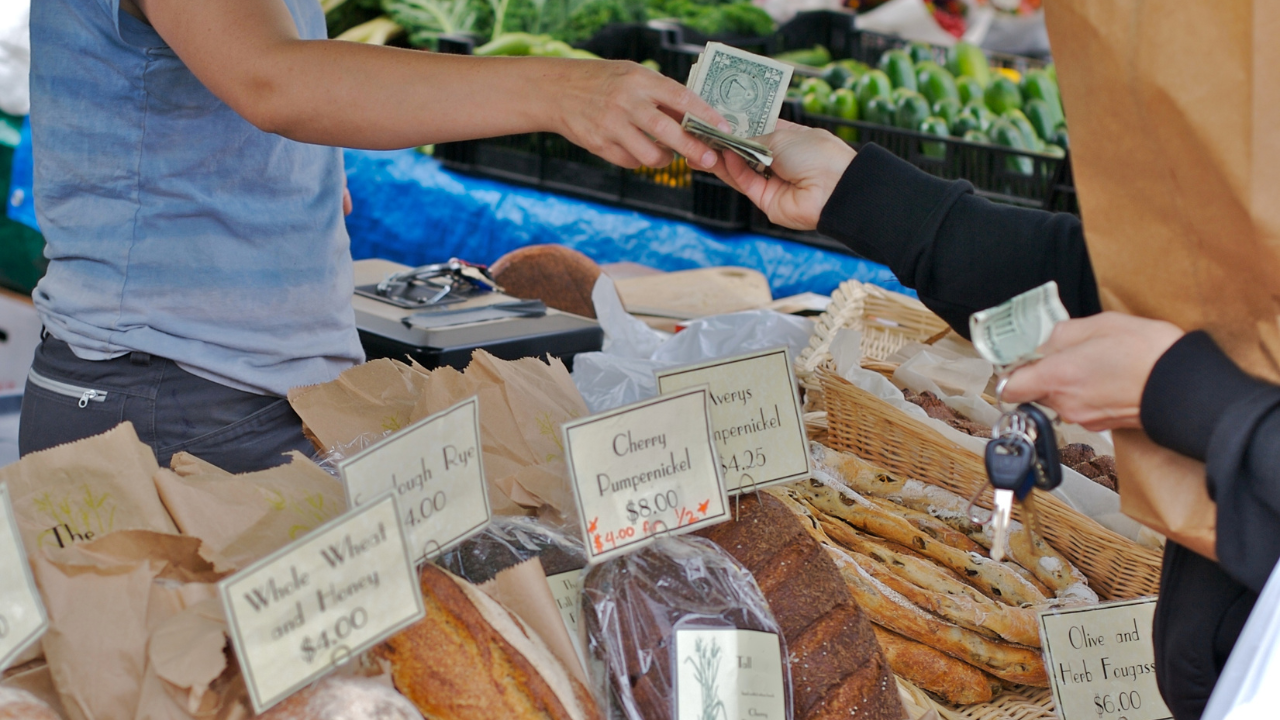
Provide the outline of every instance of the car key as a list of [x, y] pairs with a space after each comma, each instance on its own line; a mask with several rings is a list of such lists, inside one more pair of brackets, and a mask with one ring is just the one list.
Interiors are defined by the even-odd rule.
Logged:
[[1027, 497], [1034, 485], [1036, 457], [1035, 445], [1024, 433], [1016, 432], [1007, 434], [1000, 434], [988, 443], [985, 453], [985, 464], [989, 480], [994, 488], [993, 511], [991, 519], [993, 539], [990, 556], [993, 560], [1000, 561], [1004, 558], [1014, 499], [1021, 500]]
[[[1032, 439], [1036, 452], [1036, 460], [1033, 470], [1035, 488], [1043, 490], [1052, 490], [1062, 483], [1062, 471], [1056, 433], [1053, 422], [1043, 410], [1033, 404], [1025, 403], [1018, 406], [1015, 412], [1023, 417], [1023, 426], [1027, 435]], [[1042, 536], [1038, 510], [1034, 492], [1029, 492], [1022, 500], [1024, 521], [1035, 536]]]

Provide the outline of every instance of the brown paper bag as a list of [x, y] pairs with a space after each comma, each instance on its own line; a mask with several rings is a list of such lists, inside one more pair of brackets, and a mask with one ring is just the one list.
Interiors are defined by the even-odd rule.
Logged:
[[156, 492], [152, 477], [159, 469], [153, 451], [139, 440], [131, 424], [126, 422], [103, 434], [27, 455], [16, 463], [0, 468], [0, 482], [7, 483], [25, 548], [32, 557], [45, 548], [56, 549], [96, 539], [116, 530], [142, 529], [172, 534], [178, 532]]
[[139, 705], [135, 720], [236, 720], [252, 716], [251, 703], [243, 678], [234, 662], [228, 662], [229, 652], [226, 621], [219, 598], [214, 596], [188, 607], [160, 623], [152, 632], [147, 644], [147, 667], [141, 689]]
[[345, 511], [346, 501], [341, 484], [310, 460], [295, 451], [287, 464], [252, 473], [233, 475], [187, 453], [178, 453], [171, 461], [172, 470], [159, 470], [154, 477], [155, 487], [182, 534], [201, 539], [231, 565], [240, 568], [272, 552]]
[[343, 446], [365, 433], [380, 433], [414, 423], [469, 397], [478, 396], [483, 459], [493, 512], [500, 515], [539, 513], [555, 524], [574, 523], [575, 510], [560, 438], [560, 424], [589, 413], [564, 364], [555, 358], [547, 362], [534, 358], [505, 362], [477, 349], [465, 373], [447, 366], [432, 371], [390, 360], [378, 360], [348, 371], [331, 383], [291, 391], [289, 400], [313, 435], [327, 447]]
[[547, 581], [545, 570], [539, 558], [533, 557], [526, 561], [502, 570], [490, 580], [478, 586], [480, 590], [520, 617], [544, 642], [565, 668], [585, 686], [590, 687], [590, 683]]
[[[1174, 322], [1184, 329], [1206, 329], [1245, 370], [1272, 381], [1280, 380], [1280, 201], [1280, 44], [1274, 41], [1280, 26], [1280, 4], [1264, 0], [1153, 4], [1139, 0], [1056, 0], [1046, 3], [1046, 17], [1072, 142], [1072, 162], [1089, 251], [1105, 308]], [[1203, 555], [1213, 558], [1216, 508], [1204, 492], [1204, 467], [1157, 447], [1139, 433], [1117, 433], [1116, 442], [1123, 508], [1138, 520]]]
[[34, 557], [33, 570], [49, 615], [49, 629], [43, 640], [52, 677], [69, 720], [117, 720], [134, 718], [142, 700], [143, 680], [147, 670], [147, 647], [152, 631], [186, 608], [216, 596], [216, 582], [229, 574], [198, 539], [138, 530], [114, 532], [95, 540], [65, 548], [46, 548]]
[[427, 379], [425, 374], [394, 360], [378, 359], [349, 369], [334, 381], [320, 385], [292, 388], [288, 394], [289, 402], [304, 421], [306, 431], [320, 451], [325, 451], [351, 442], [364, 433], [378, 438], [411, 424], [410, 413]]

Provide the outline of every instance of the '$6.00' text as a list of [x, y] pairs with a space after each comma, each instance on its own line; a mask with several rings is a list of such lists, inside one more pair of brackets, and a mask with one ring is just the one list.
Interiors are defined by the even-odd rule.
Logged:
[[305, 661], [309, 664], [326, 651], [342, 650], [333, 654], [333, 660], [340, 662], [350, 653], [345, 642], [352, 634], [365, 626], [368, 621], [368, 613], [362, 607], [358, 607], [338, 618], [327, 628], [321, 631], [318, 635], [305, 637], [301, 644], [301, 652]]

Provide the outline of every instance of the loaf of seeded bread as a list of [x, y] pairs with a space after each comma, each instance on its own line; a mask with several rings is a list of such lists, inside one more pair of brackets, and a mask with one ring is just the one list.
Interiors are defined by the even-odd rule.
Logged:
[[513, 614], [470, 584], [429, 563], [419, 572], [426, 613], [423, 619], [384, 642], [377, 653], [390, 662], [394, 686], [431, 720], [471, 720], [479, 718], [558, 720], [601, 720], [602, 716], [588, 690], [566, 670], [541, 640]]
[[784, 633], [790, 655], [796, 720], [822, 720], [838, 718], [861, 720], [899, 720], [904, 716], [892, 671], [874, 635], [871, 624], [854, 601], [835, 563], [803, 525], [804, 521], [768, 492], [744, 495], [735, 511], [737, 519], [702, 530], [698, 533], [720, 545], [753, 573]]

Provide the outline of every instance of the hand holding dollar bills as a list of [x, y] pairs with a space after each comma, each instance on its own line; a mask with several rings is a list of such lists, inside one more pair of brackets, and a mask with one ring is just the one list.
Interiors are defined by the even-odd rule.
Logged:
[[1061, 301], [1056, 282], [1051, 281], [992, 308], [975, 313], [969, 318], [972, 343], [981, 356], [998, 367], [1010, 367], [1041, 358], [1036, 350], [1050, 339], [1054, 326], [1070, 318]]
[[691, 70], [687, 86], [721, 114], [733, 129], [728, 133], [690, 114], [685, 115], [681, 125], [686, 131], [705, 142], [714, 149], [731, 151], [741, 156], [756, 172], [764, 172], [772, 163], [772, 154], [766, 146], [748, 139], [774, 132], [794, 68], [783, 63], [719, 43], [708, 43]]

